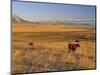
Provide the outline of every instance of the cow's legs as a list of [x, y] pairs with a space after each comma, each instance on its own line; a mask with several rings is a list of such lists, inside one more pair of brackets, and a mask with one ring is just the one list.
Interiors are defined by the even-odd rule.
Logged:
[[69, 51], [70, 53], [70, 49], [69, 47]]
[[72, 52], [75, 53], [75, 49], [73, 49]]

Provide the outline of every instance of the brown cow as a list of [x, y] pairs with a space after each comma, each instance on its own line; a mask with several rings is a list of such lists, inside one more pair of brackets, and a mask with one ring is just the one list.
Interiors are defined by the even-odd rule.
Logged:
[[30, 41], [29, 45], [33, 45], [32, 41], [31, 43]]
[[78, 44], [68, 44], [69, 52], [71, 51], [75, 52], [76, 48], [81, 46]]

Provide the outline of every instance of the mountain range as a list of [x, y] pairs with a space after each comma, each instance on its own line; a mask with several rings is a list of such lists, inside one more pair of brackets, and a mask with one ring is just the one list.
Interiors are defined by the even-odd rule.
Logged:
[[41, 25], [41, 24], [45, 24], [49, 25], [47, 24], [56, 25], [80, 25], [87, 26], [91, 26], [95, 25], [95, 23], [89, 22], [72, 22], [68, 21], [64, 22], [58, 21], [52, 21], [40, 22], [32, 22], [25, 20], [20, 17], [16, 15], [13, 15], [12, 18], [12, 22], [15, 23], [29, 23]]

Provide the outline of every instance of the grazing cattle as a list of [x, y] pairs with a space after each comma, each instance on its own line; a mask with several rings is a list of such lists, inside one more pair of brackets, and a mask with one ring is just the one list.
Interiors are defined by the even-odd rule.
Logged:
[[71, 51], [75, 52], [76, 48], [81, 46], [78, 44], [68, 44], [69, 52]]

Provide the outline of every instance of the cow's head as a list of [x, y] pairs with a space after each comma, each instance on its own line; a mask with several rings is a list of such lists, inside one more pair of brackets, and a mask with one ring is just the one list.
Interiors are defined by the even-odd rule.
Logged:
[[75, 42], [81, 42], [79, 40], [75, 40]]

